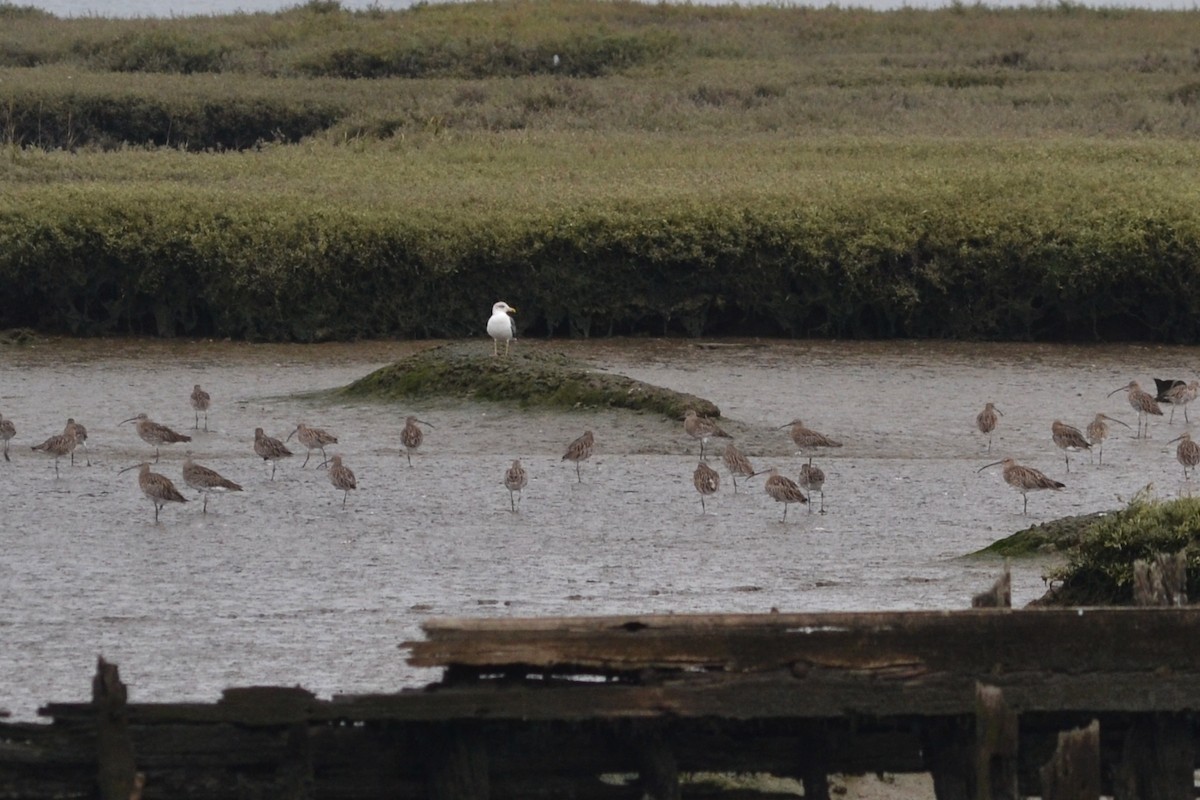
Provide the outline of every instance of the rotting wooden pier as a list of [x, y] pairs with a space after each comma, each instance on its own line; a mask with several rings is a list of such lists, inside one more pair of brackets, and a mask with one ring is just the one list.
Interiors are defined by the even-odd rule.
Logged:
[[[227, 690], [217, 703], [128, 703], [115, 666], [100, 660], [91, 703], [53, 703], [40, 710], [52, 723], [0, 723], [0, 798], [68, 797], [143, 798], [464, 798], [683, 798], [698, 790], [681, 777], [697, 772], [771, 773], [800, 779], [806, 797], [829, 797], [828, 774], [930, 772], [939, 798], [980, 800], [1040, 795], [1050, 800], [1194, 798], [1196, 711], [1200, 708], [1200, 608], [1106, 608], [536, 619], [428, 621], [423, 641], [405, 643], [412, 665], [443, 668], [443, 680], [421, 689], [320, 699], [300, 688], [256, 687]], [[741, 787], [725, 797], [755, 797]]]

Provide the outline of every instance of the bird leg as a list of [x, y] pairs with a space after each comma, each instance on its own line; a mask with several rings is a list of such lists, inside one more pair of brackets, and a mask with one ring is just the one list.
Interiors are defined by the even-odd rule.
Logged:
[[160, 456], [159, 446], [156, 446], [156, 453], [155, 462], [153, 463], [158, 463]]
[[309, 449], [306, 454], [306, 459], [304, 463], [302, 464], [302, 468], [304, 468], [307, 464], [311, 456], [311, 449]]
[[206, 514], [207, 502], [208, 497], [207, 496], [207, 492], [205, 492], [204, 497], [202, 509], [202, 513]]
[[322, 455], [324, 460], [317, 468], [327, 467], [328, 463], [328, 458], [322, 445], [321, 449]]
[[581, 483], [580, 463], [576, 460], [577, 481]]

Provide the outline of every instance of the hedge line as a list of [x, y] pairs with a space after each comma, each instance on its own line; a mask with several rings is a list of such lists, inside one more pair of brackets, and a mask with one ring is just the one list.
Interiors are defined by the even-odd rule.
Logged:
[[1200, 219], [1118, 205], [1052, 222], [1033, 218], [951, 217], [919, 208], [873, 216], [763, 204], [663, 209], [598, 207], [529, 213], [506, 225], [444, 226], [396, 213], [314, 207], [281, 197], [267, 206], [212, 192], [184, 202], [164, 191], [131, 195], [81, 189], [30, 195], [0, 211], [0, 327], [22, 327], [84, 335], [127, 333], [308, 341], [368, 337], [454, 337], [479, 334], [490, 305], [500, 296], [517, 306], [527, 334], [586, 336], [618, 334], [747, 335], [850, 338], [935, 337], [1030, 340], [1200, 340]]

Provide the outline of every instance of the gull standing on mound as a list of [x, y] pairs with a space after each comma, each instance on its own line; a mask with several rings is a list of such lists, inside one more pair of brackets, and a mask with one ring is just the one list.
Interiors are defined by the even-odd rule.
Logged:
[[503, 301], [499, 301], [492, 306], [492, 314], [487, 323], [487, 332], [493, 339], [494, 350], [493, 355], [498, 356], [498, 344], [501, 340], [505, 341], [505, 356], [508, 357], [510, 344], [516, 335], [515, 321], [508, 314], [514, 314], [518, 310]]

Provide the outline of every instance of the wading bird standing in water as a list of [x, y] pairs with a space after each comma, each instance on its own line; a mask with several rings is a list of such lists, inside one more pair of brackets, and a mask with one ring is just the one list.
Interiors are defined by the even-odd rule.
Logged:
[[1056, 419], [1051, 425], [1052, 439], [1057, 447], [1064, 450], [1065, 454], [1067, 472], [1070, 473], [1070, 465], [1069, 456], [1072, 451], [1091, 450], [1091, 445], [1080, 430], [1072, 426], [1067, 425]]
[[812, 451], [820, 447], [833, 447], [838, 448], [843, 446], [841, 442], [832, 439], [805, 426], [800, 419], [796, 418], [791, 422], [780, 427], [781, 429], [790, 427], [790, 435], [800, 454], [807, 454], [811, 465]]
[[16, 431], [15, 426], [11, 419], [6, 419], [0, 413], [0, 439], [3, 443], [3, 453], [5, 461], [11, 461], [9, 454], [10, 441], [15, 435]]
[[788, 506], [793, 503], [808, 504], [808, 499], [802, 492], [799, 486], [789, 478], [779, 474], [777, 467], [772, 467], [753, 473], [750, 477], [765, 473], [769, 475], [764, 487], [767, 494], [776, 501], [784, 504], [783, 521], [786, 521]]
[[1170, 425], [1173, 421], [1173, 415], [1176, 406], [1182, 406], [1185, 418], [1185, 423], [1190, 423], [1187, 410], [1187, 405], [1194, 401], [1200, 393], [1200, 381], [1193, 381], [1187, 384], [1180, 382], [1170, 388], [1166, 393], [1166, 401], [1172, 405], [1171, 413], [1168, 421]]
[[1184, 433], [1169, 443], [1179, 442], [1176, 452], [1177, 459], [1183, 468], [1185, 480], [1190, 480], [1189, 469], [1194, 471], [1196, 467], [1200, 462], [1200, 444], [1192, 441], [1190, 433]]
[[722, 456], [723, 463], [731, 473], [736, 495], [737, 490], [737, 476], [748, 477], [754, 474], [753, 467], [747, 457], [731, 442], [726, 447]]
[[694, 409], [688, 409], [685, 414], [684, 423], [685, 432], [694, 439], [699, 439], [701, 443], [700, 460], [706, 460], [705, 449], [708, 438], [733, 438], [717, 425], [715, 421], [705, 417], [700, 417]]
[[406, 423], [401, 433], [401, 442], [404, 447], [409, 466], [412, 467], [411, 457], [411, 453], [417, 450], [421, 445], [423, 441], [423, 433], [418, 424], [422, 425], [426, 425], [431, 428], [435, 427], [430, 424], [420, 420], [414, 416], [407, 416]]
[[580, 463], [588, 458], [592, 455], [594, 447], [594, 438], [593, 433], [589, 430], [572, 442], [563, 456], [561, 460], [574, 462], [577, 473], [577, 481], [581, 483]]
[[271, 480], [274, 480], [278, 460], [294, 455], [279, 439], [265, 435], [263, 428], [259, 427], [255, 429], [254, 451], [265, 461], [272, 461], [272, 469]]
[[1129, 405], [1139, 414], [1139, 421], [1138, 432], [1135, 438], [1143, 438], [1148, 436], [1148, 415], [1162, 416], [1163, 412], [1153, 396], [1141, 389], [1139, 384], [1136, 380], [1132, 380], [1127, 385], [1118, 388], [1109, 393], [1109, 397], [1120, 391], [1127, 391]]
[[213, 492], [222, 493], [229, 491], [242, 491], [242, 487], [236, 483], [222, 476], [214, 470], [195, 463], [192, 459], [191, 453], [187, 452], [182, 469], [182, 476], [186, 485], [200, 492], [203, 496], [202, 513], [206, 514], [208, 495]]
[[36, 452], [40, 451], [54, 457], [54, 466], [57, 479], [60, 475], [57, 461], [62, 457], [72, 453], [77, 443], [74, 419], [69, 419], [62, 433], [49, 438], [39, 445], [32, 446], [31, 450]]
[[165, 476], [151, 471], [149, 461], [120, 470], [119, 474], [134, 469], [139, 469], [138, 481], [141, 491], [155, 506], [155, 522], [159, 522], [159, 513], [168, 502], [188, 502], [186, 498], [178, 491], [172, 482]]
[[211, 403], [211, 398], [208, 392], [203, 390], [199, 384], [195, 384], [190, 397], [190, 401], [195, 413], [195, 420], [194, 429], [199, 429], [199, 418], [202, 412], [204, 416], [204, 431], [208, 432], [208, 415], [207, 413]]
[[[798, 484], [802, 489], [808, 491], [810, 499], [814, 493], [820, 492], [821, 497], [820, 513], [824, 514], [824, 496], [823, 485], [825, 481], [825, 473], [817, 466], [808, 463], [801, 466]], [[812, 503], [808, 502], [808, 507], [810, 514], [812, 511]]]
[[1023, 514], [1027, 514], [1028, 492], [1049, 489], [1056, 490], [1064, 488], [1065, 484], [1049, 478], [1043, 473], [1036, 469], [1020, 465], [1012, 458], [1008, 457], [999, 461], [985, 465], [979, 469], [977, 473], [995, 465], [1003, 465], [1003, 478], [1007, 484], [1017, 491], [1022, 494], [1024, 502], [1023, 509]]
[[980, 432], [988, 436], [988, 443], [987, 452], [990, 452], [992, 444], [992, 435], [998, 423], [998, 416], [1004, 416], [995, 406], [993, 402], [987, 402], [984, 409], [976, 416], [976, 426]]
[[720, 481], [719, 474], [701, 460], [695, 470], [693, 476], [693, 483], [700, 496], [702, 507], [702, 514], [706, 513], [705, 497], [715, 494], [719, 488]]
[[510, 493], [510, 505], [513, 512], [517, 512], [519, 505], [518, 499], [514, 499], [514, 495], [518, 498], [523, 498], [523, 490], [527, 484], [527, 473], [521, 464], [520, 460], [514, 460], [506, 472], [504, 478], [504, 484]]
[[349, 491], [357, 489], [355, 475], [349, 468], [343, 465], [341, 454], [335, 454], [331, 460], [329, 475], [330, 481], [335, 488], [344, 492], [342, 508], [345, 507]]
[[120, 424], [136, 421], [136, 429], [139, 436], [145, 442], [156, 447], [155, 464], [159, 461], [160, 454], [159, 449], [161, 445], [183, 442], [189, 442], [193, 439], [189, 436], [177, 433], [165, 425], [150, 420], [146, 413], [140, 413], [134, 417], [124, 420]]
[[1098, 412], [1092, 422], [1088, 424], [1086, 431], [1088, 439], [1098, 455], [1097, 462], [1102, 466], [1103, 448], [1103, 442], [1108, 437], [1109, 429], [1107, 422], [1113, 422], [1129, 428], [1127, 424], [1119, 420]]
[[299, 442], [306, 447], [306, 459], [301, 468], [307, 465], [313, 449], [319, 449], [322, 453], [323, 460], [321, 466], [325, 466], [328, 462], [328, 458], [325, 452], [326, 445], [339, 443], [337, 437], [322, 429], [311, 427], [303, 423], [299, 423], [296, 428], [288, 436], [285, 441], [290, 441], [293, 435], [297, 436]]
[[492, 314], [487, 323], [486, 330], [493, 339], [494, 350], [493, 355], [498, 356], [498, 341], [505, 341], [505, 356], [509, 356], [509, 349], [511, 342], [516, 336], [516, 328], [515, 321], [508, 315], [516, 313], [517, 309], [508, 305], [503, 301], [499, 301], [492, 306]]

